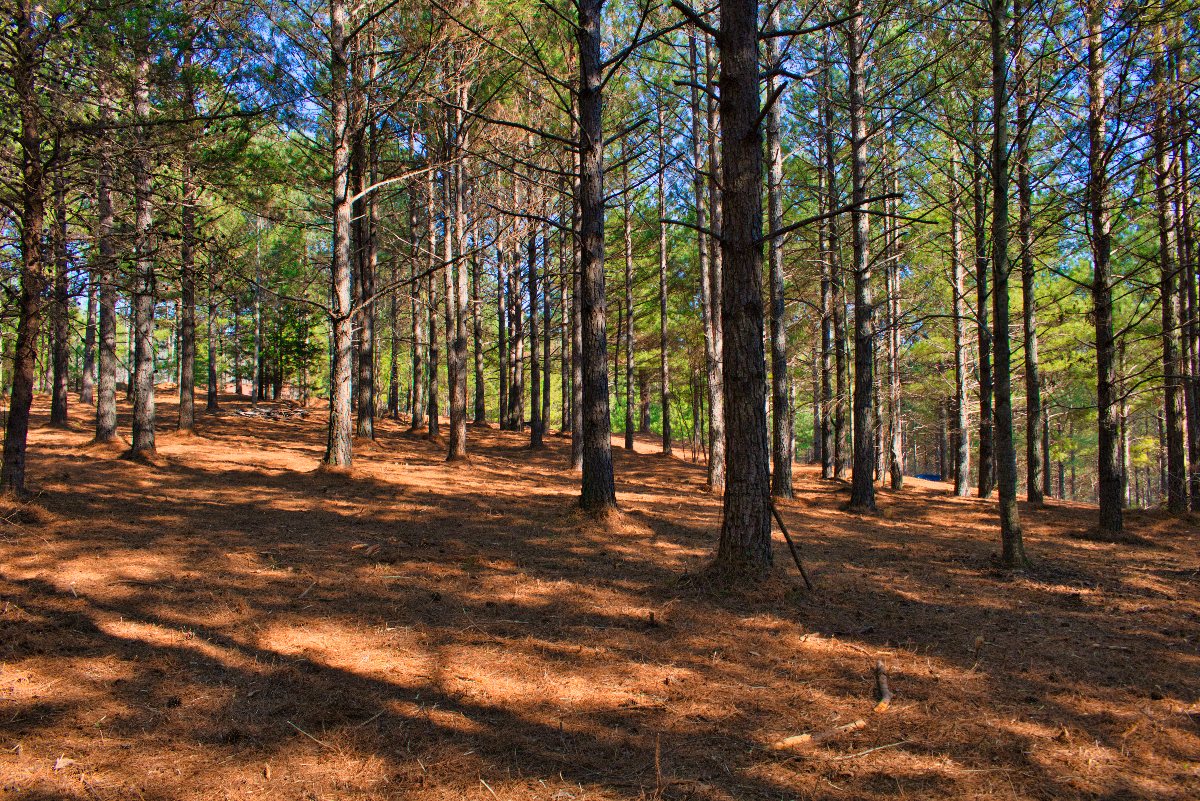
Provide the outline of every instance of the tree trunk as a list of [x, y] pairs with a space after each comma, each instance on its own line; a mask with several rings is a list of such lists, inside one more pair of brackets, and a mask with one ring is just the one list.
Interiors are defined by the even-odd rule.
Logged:
[[973, 201], [973, 229], [975, 254], [976, 300], [978, 347], [978, 387], [980, 410], [978, 493], [980, 498], [990, 498], [995, 486], [994, 421], [993, 404], [994, 382], [991, 360], [992, 348], [989, 320], [989, 271], [987, 247], [987, 215], [985, 187], [987, 166], [982, 153], [980, 111], [977, 106], [972, 123], [972, 155], [971, 174]]
[[995, 356], [995, 415], [996, 459], [1002, 546], [1001, 562], [1007, 567], [1016, 568], [1027, 565], [1017, 502], [1017, 468], [1013, 429], [1011, 394], [1011, 357], [1009, 332], [1009, 174], [1007, 64], [1008, 0], [992, 0], [989, 14], [992, 54], [993, 122], [992, 172], [993, 176], [993, 225], [992, 236], [994, 348]]
[[218, 327], [218, 307], [215, 295], [215, 287], [216, 279], [214, 266], [210, 254], [209, 263], [209, 281], [207, 293], [207, 352], [207, 396], [206, 411], [211, 413], [219, 410], [218, 392], [219, 378], [218, 368], [219, 356]]
[[330, 369], [330, 405], [327, 446], [324, 463], [333, 467], [348, 468], [352, 463], [351, 373], [352, 369], [353, 329], [351, 282], [352, 261], [351, 238], [352, 207], [349, 182], [350, 162], [347, 85], [348, 69], [345, 30], [347, 19], [347, 0], [330, 0], [331, 91], [330, 96], [333, 154], [333, 175], [332, 198], [333, 232], [331, 274], [331, 310], [332, 355]]
[[954, 167], [957, 162], [952, 160], [950, 181], [951, 229], [951, 258], [954, 305], [953, 335], [955, 356], [955, 377], [954, 472], [955, 496], [966, 497], [970, 491], [970, 426], [968, 402], [968, 363], [966, 326], [965, 273], [962, 256], [962, 237], [960, 217], [959, 188]]
[[95, 262], [89, 276], [87, 294], [87, 306], [81, 370], [80, 395], [80, 403], [86, 405], [92, 405], [95, 401], [94, 383], [97, 325], [97, 286], [95, 268]]
[[42, 309], [41, 297], [46, 281], [41, 244], [45, 212], [45, 185], [37, 81], [39, 61], [33, 26], [33, 6], [25, 0], [19, 0], [13, 19], [15, 25], [11, 71], [15, 99], [19, 107], [19, 144], [21, 160], [20, 205], [20, 226], [22, 259], [12, 386], [0, 474], [0, 492], [19, 496], [25, 493], [26, 456], [30, 409], [33, 397], [35, 364]]
[[194, 255], [195, 251], [195, 194], [190, 165], [185, 162], [182, 166], [182, 198], [180, 238], [180, 297], [179, 372], [179, 416], [176, 429], [182, 432], [189, 432], [194, 429], [195, 409], [196, 303]]
[[[887, 293], [887, 330], [888, 340], [887, 355], [888, 377], [888, 421], [889, 475], [890, 487], [894, 492], [903, 489], [904, 462], [903, 435], [901, 408], [901, 383], [899, 362], [900, 350], [900, 293], [899, 244], [895, 217], [897, 200], [885, 200], [885, 208], [892, 212], [884, 218], [886, 255], [885, 270]], [[885, 186], [891, 183], [890, 190], [895, 193], [898, 189], [898, 179], [894, 176], [885, 176]]]
[[50, 422], [52, 426], [66, 426], [68, 422], [68, 381], [70, 349], [69, 344], [69, 275], [67, 210], [62, 172], [57, 170], [54, 179], [55, 211], [55, 224], [52, 235], [55, 267], [52, 302], [52, 352], [53, 374]]
[[[789, 409], [790, 384], [787, 365], [787, 332], [785, 316], [783, 250], [783, 237], [771, 237], [768, 243], [770, 315], [771, 369], [771, 406], [772, 418], [771, 441], [771, 490], [773, 497], [794, 498], [792, 483], [792, 465], [789, 446], [791, 425]], [[766, 116], [766, 139], [768, 166], [767, 186], [768, 202], [768, 231], [775, 231], [783, 227], [783, 203], [782, 192], [783, 170], [780, 97], [776, 94], [780, 84], [780, 77], [770, 77], [767, 82], [767, 98], [772, 102]], [[767, 66], [772, 70], [782, 66], [782, 45], [779, 36], [767, 39]], [[768, 16], [768, 27], [779, 28], [779, 12], [776, 4]]]
[[633, 253], [630, 204], [629, 194], [630, 189], [627, 160], [623, 157], [623, 185], [624, 191], [622, 195], [624, 260], [624, 287], [626, 314], [622, 331], [625, 357], [625, 404], [624, 449], [634, 451], [633, 374], [633, 329], [634, 325], [633, 276]]
[[[112, 233], [114, 220], [111, 196], [112, 173], [111, 163], [106, 152], [101, 152], [97, 161], [97, 213], [96, 246], [98, 256], [95, 273], [99, 287], [97, 390], [97, 411], [95, 435], [96, 442], [111, 442], [117, 438], [116, 387], [117, 352], [116, 347], [117, 325], [115, 280], [116, 256]], [[111, 103], [103, 83], [100, 91], [101, 121], [108, 122], [111, 116], [107, 109]]]
[[871, 289], [871, 263], [869, 255], [869, 218], [865, 204], [867, 196], [867, 130], [865, 114], [865, 80], [866, 60], [863, 41], [862, 0], [852, 0], [848, 9], [853, 16], [848, 23], [849, 110], [851, 127], [852, 166], [852, 212], [855, 306], [855, 371], [853, 451], [854, 455], [850, 508], [857, 511], [873, 511], [875, 507], [873, 476], [876, 458], [872, 419], [874, 403], [874, 328]]
[[1175, 258], [1177, 247], [1175, 239], [1177, 234], [1171, 201], [1174, 190], [1169, 150], [1171, 133], [1168, 126], [1168, 85], [1165, 75], [1168, 66], [1162, 27], [1156, 25], [1154, 29], [1152, 79], [1155, 88], [1153, 130], [1155, 201], [1158, 235], [1158, 257], [1160, 273], [1160, 298], [1162, 329], [1163, 392], [1165, 422], [1164, 431], [1166, 442], [1166, 496], [1168, 512], [1176, 514], [1186, 511], [1188, 504], [1188, 492], [1184, 442], [1181, 363], [1179, 352], [1178, 307], [1179, 299], [1175, 284], [1177, 272]]
[[[849, 381], [848, 355], [846, 351], [845, 298], [845, 286], [841, 260], [841, 247], [837, 217], [829, 220], [827, 229], [831, 286], [832, 324], [835, 370], [834, 407], [832, 411], [833, 441], [833, 476], [837, 481], [844, 478], [847, 433], [846, 428], [846, 403]], [[824, 169], [827, 195], [826, 206], [831, 211], [840, 207], [840, 200], [836, 169], [836, 153], [833, 126], [832, 70], [831, 33], [827, 31], [823, 46], [825, 67], [822, 71], [822, 90], [819, 96], [822, 106], [822, 133], [824, 140]]]
[[668, 338], [668, 243], [666, 221], [667, 216], [665, 183], [666, 165], [666, 151], [662, 98], [656, 98], [658, 151], [657, 187], [658, 191], [659, 229], [658, 265], [659, 271], [659, 308], [660, 314], [659, 327], [662, 428], [662, 454], [672, 455], [672, 443]]
[[148, 85], [149, 55], [144, 51], [138, 55], [134, 75], [133, 94], [134, 114], [139, 123], [136, 133], [138, 149], [132, 160], [135, 185], [134, 259], [135, 263], [133, 302], [135, 340], [134, 359], [133, 436], [131, 455], [136, 457], [151, 456], [155, 451], [154, 315], [154, 296], [155, 284], [152, 233], [152, 174], [148, 154], [149, 140], [146, 124], [150, 116], [149, 89]]
[[540, 334], [539, 329], [538, 308], [539, 304], [538, 283], [537, 250], [538, 226], [534, 225], [528, 243], [527, 280], [530, 303], [529, 325], [530, 341], [530, 386], [531, 392], [530, 415], [530, 447], [535, 449], [543, 446], [543, 436], [540, 404], [542, 387], [542, 378], [538, 355]]
[[1036, 316], [1035, 272], [1033, 253], [1032, 176], [1030, 165], [1029, 140], [1032, 122], [1028, 68], [1025, 62], [1024, 32], [1027, 27], [1024, 8], [1019, 0], [1014, 1], [1014, 16], [1020, 31], [1016, 59], [1020, 71], [1017, 95], [1017, 115], [1016, 148], [1019, 220], [1018, 224], [1021, 250], [1022, 310], [1025, 369], [1026, 411], [1026, 466], [1027, 500], [1032, 504], [1044, 503], [1043, 476], [1049, 466], [1042, 458], [1042, 435], [1045, 413], [1042, 406]]
[[1110, 538], [1120, 536], [1123, 530], [1122, 489], [1123, 483], [1117, 455], [1118, 430], [1111, 264], [1111, 223], [1108, 205], [1105, 75], [1102, 23], [1105, 5], [1099, 0], [1088, 0], [1086, 29], [1088, 97], [1088, 163], [1087, 204], [1090, 217], [1090, 242], [1093, 259], [1093, 280], [1092, 293], [1096, 343], [1099, 465], [1098, 470], [1099, 536]]
[[617, 507], [611, 453], [605, 306], [602, 96], [601, 16], [603, 0], [578, 0], [579, 24], [577, 31], [580, 53], [580, 80], [578, 98], [580, 168], [580, 337], [582, 473], [580, 506], [587, 511], [598, 512]]
[[715, 568], [729, 574], [759, 574], [772, 564], [769, 446], [765, 410], [764, 315], [762, 285], [762, 136], [759, 128], [758, 35], [758, 0], [721, 0], [719, 33], [722, 182], [724, 218], [722, 222], [722, 304], [727, 480], [723, 503], [723, 518]]
[[[481, 309], [482, 299], [480, 288], [480, 275], [482, 268], [481, 261], [472, 255], [470, 263], [472, 322], [474, 345], [474, 395], [473, 424], [484, 427], [487, 423], [486, 402], [486, 387], [484, 371], [483, 330]], [[478, 247], [480, 238], [478, 227], [473, 227], [473, 247]]]
[[723, 287], [723, 258], [719, 240], [723, 224], [723, 202], [720, 177], [722, 170], [719, 142], [720, 116], [717, 87], [718, 69], [712, 43], [706, 43], [705, 57], [708, 134], [708, 160], [710, 229], [714, 234], [708, 238], [710, 299], [709, 324], [711, 328], [712, 354], [708, 366], [710, 455], [708, 469], [708, 487], [715, 493], [723, 493], [726, 482], [725, 422], [722, 303]]

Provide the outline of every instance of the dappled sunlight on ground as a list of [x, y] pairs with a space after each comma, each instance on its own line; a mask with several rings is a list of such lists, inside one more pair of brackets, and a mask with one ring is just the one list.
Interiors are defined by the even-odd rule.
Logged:
[[[876, 517], [844, 513], [849, 488], [798, 467], [796, 500], [778, 503], [818, 586], [812, 594], [783, 577], [744, 597], [697, 585], [693, 580], [714, 547], [721, 500], [706, 491], [703, 465], [659, 455], [657, 441], [639, 437], [634, 454], [614, 447], [621, 516], [600, 525], [574, 511], [578, 477], [566, 468], [568, 440], [550, 435], [545, 449], [531, 452], [523, 435], [471, 427], [469, 463], [447, 465], [442, 446], [381, 419], [376, 443], [356, 443], [356, 465], [348, 475], [320, 470], [325, 418], [281, 421], [240, 417], [230, 397], [219, 415], [201, 415], [197, 437], [169, 434], [174, 408], [164, 403], [158, 458], [151, 465], [122, 461], [116, 449], [87, 445], [91, 423], [77, 407], [71, 430], [48, 430], [40, 398], [29, 460], [34, 503], [0, 508], [0, 794], [33, 799], [596, 799], [685, 798], [715, 800], [812, 798], [1189, 799], [1200, 797], [1200, 521], [1131, 512], [1132, 544], [1105, 544], [1082, 538], [1095, 510], [1075, 503], [1022, 509], [1034, 569], [1012, 575], [999, 569], [994, 502], [949, 497], [947, 485], [909, 479], [902, 493], [882, 492]], [[875, 661], [886, 663], [895, 697], [886, 713], [872, 712]], [[783, 737], [844, 731], [803, 748], [773, 749]], [[781, 539], [775, 557], [790, 577], [791, 563]]]

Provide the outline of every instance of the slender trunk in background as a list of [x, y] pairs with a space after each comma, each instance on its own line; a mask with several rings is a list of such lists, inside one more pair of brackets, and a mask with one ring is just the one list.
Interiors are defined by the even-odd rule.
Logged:
[[[841, 249], [838, 218], [829, 219], [827, 230], [832, 309], [832, 325], [835, 366], [835, 387], [832, 413], [833, 439], [832, 444], [833, 478], [841, 481], [844, 477], [847, 433], [846, 428], [846, 403], [849, 381], [848, 355], [846, 351], [845, 300], [845, 286], [841, 260]], [[824, 169], [827, 209], [831, 211], [840, 207], [836, 167], [836, 152], [833, 128], [832, 71], [831, 30], [827, 29], [823, 44], [823, 63], [821, 90], [818, 96], [824, 145]]]
[[580, 325], [580, 342], [582, 473], [580, 505], [585, 511], [600, 512], [617, 507], [611, 455], [611, 430], [606, 353], [607, 347], [605, 299], [602, 91], [601, 19], [603, 0], [578, 0], [579, 25], [576, 32], [580, 54], [580, 79], [578, 97], [580, 172]]
[[624, 366], [625, 378], [625, 404], [624, 449], [634, 451], [633, 378], [633, 320], [634, 316], [633, 295], [633, 252], [630, 203], [629, 193], [630, 189], [627, 160], [623, 158], [623, 169], [622, 173], [624, 190], [622, 194], [624, 261], [624, 289], [626, 313], [622, 332], [625, 360]]
[[52, 330], [52, 364], [53, 373], [50, 424], [54, 426], [66, 426], [68, 422], [68, 380], [70, 351], [69, 344], [69, 265], [67, 241], [68, 232], [66, 199], [62, 171], [57, 170], [54, 177], [55, 221], [52, 238], [55, 267], [51, 310]]
[[[904, 462], [903, 435], [901, 408], [901, 382], [899, 366], [900, 346], [900, 257], [896, 218], [898, 200], [892, 198], [885, 201], [885, 209], [890, 209], [890, 213], [884, 219], [885, 228], [887, 304], [887, 324], [888, 346], [887, 354], [889, 386], [888, 399], [888, 445], [889, 449], [890, 487], [894, 492], [903, 489]], [[898, 192], [898, 178], [894, 175], [885, 177], [885, 184], [893, 194]]]
[[[410, 271], [410, 334], [412, 341], [411, 372], [412, 400], [411, 398], [410, 430], [415, 431], [425, 426], [426, 400], [427, 385], [426, 380], [427, 369], [426, 362], [425, 321], [426, 316], [422, 289], [424, 282], [417, 277], [416, 251]], [[416, 241], [415, 225], [413, 236]]]
[[1019, 30], [1016, 60], [1018, 71], [1016, 146], [1020, 253], [1021, 261], [1022, 314], [1025, 368], [1026, 416], [1026, 478], [1027, 500], [1032, 504], [1042, 504], [1044, 500], [1042, 477], [1049, 467], [1042, 457], [1042, 435], [1045, 413], [1042, 406], [1036, 316], [1035, 272], [1033, 253], [1032, 181], [1029, 146], [1032, 118], [1028, 69], [1025, 57], [1024, 32], [1027, 26], [1023, 0], [1014, 0], [1014, 18]]
[[574, 187], [573, 240], [571, 357], [571, 469], [578, 472], [583, 470], [583, 380], [581, 355], [582, 347], [582, 325], [580, 300], [581, 288], [581, 269], [582, 261], [580, 227], [580, 194], [579, 169], [577, 169]]
[[437, 310], [440, 300], [436, 288], [436, 283], [432, 275], [427, 280], [427, 319], [425, 323], [427, 327], [428, 357], [426, 409], [427, 423], [427, 436], [432, 439], [440, 436], [439, 380], [440, 348], [437, 323]]
[[193, 431], [195, 419], [196, 296], [195, 277], [195, 189], [191, 174], [190, 164], [185, 162], [181, 167], [182, 179], [182, 200], [180, 232], [180, 281], [179, 388], [179, 415], [176, 430], [183, 432]]
[[[233, 300], [233, 351], [232, 355], [234, 372], [235, 394], [240, 397], [243, 389], [241, 363], [240, 338], [241, 334], [240, 319], [240, 301], [236, 296]], [[332, 344], [332, 333], [330, 340]]]
[[[821, 266], [820, 291], [820, 378], [819, 429], [822, 478], [828, 480], [833, 478], [835, 461], [833, 419], [833, 317], [832, 254], [829, 245], [830, 220], [820, 222], [818, 233], [818, 252]], [[818, 189], [820, 194], [819, 209], [823, 214], [831, 210], [827, 206], [825, 189], [826, 172], [822, 169], [818, 169]], [[824, 152], [820, 155], [823, 163]], [[821, 151], [825, 147], [822, 140]]]
[[209, 260], [209, 280], [207, 290], [207, 385], [206, 411], [211, 413], [219, 410], [218, 389], [219, 378], [218, 373], [219, 352], [218, 333], [218, 307], [215, 294], [216, 275], [212, 257], [210, 253]]
[[551, 335], [552, 316], [551, 305], [550, 238], [548, 230], [543, 240], [542, 304], [543, 308], [542, 333], [542, 407], [540, 419], [543, 436], [550, 425], [551, 401]]
[[658, 162], [657, 177], [657, 197], [659, 216], [659, 247], [658, 251], [659, 303], [660, 318], [659, 325], [661, 401], [662, 419], [662, 452], [666, 455], [672, 455], [672, 443], [668, 338], [668, 261], [667, 216], [665, 178], [667, 169], [663, 103], [660, 97], [655, 104], [657, 115]]
[[1008, 0], [991, 0], [989, 15], [992, 57], [993, 117], [992, 171], [993, 177], [993, 219], [992, 238], [994, 347], [995, 357], [995, 410], [996, 460], [1002, 547], [1001, 561], [1006, 567], [1018, 568], [1027, 565], [1017, 500], [1017, 468], [1011, 396], [1011, 370], [1009, 290], [1009, 160], [1007, 63], [1008, 55]]
[[871, 263], [869, 255], [869, 218], [865, 203], [867, 196], [867, 133], [865, 105], [865, 80], [866, 60], [863, 41], [862, 0], [852, 0], [849, 7], [852, 17], [847, 23], [848, 37], [849, 107], [852, 156], [852, 217], [855, 300], [855, 384], [853, 410], [853, 466], [850, 508], [857, 511], [873, 511], [875, 507], [873, 476], [876, 458], [872, 419], [874, 403], [874, 328], [871, 286]]
[[538, 355], [539, 337], [539, 320], [538, 309], [539, 303], [537, 254], [538, 226], [532, 226], [528, 247], [527, 268], [528, 272], [527, 279], [530, 302], [529, 327], [530, 347], [530, 387], [531, 391], [530, 416], [530, 448], [539, 448], [543, 446], [543, 437], [541, 411], [540, 405], [542, 388], [541, 384], [542, 378]]
[[965, 498], [970, 492], [970, 434], [968, 374], [969, 370], [967, 348], [965, 285], [965, 272], [963, 262], [960, 192], [955, 166], [957, 162], [952, 160], [950, 181], [951, 249], [951, 263], [953, 291], [953, 336], [955, 360], [954, 486], [954, 495]]
[[721, 181], [722, 168], [719, 142], [720, 114], [717, 89], [718, 69], [712, 43], [707, 41], [705, 51], [708, 163], [708, 209], [711, 218], [709, 227], [714, 235], [707, 238], [709, 257], [709, 292], [710, 298], [709, 323], [712, 352], [707, 364], [707, 374], [709, 409], [709, 443], [708, 486], [714, 492], [723, 493], [726, 482], [725, 419], [723, 350], [722, 295], [723, 258], [719, 240], [723, 224]]
[[1109, 539], [1123, 533], [1122, 479], [1117, 450], [1118, 427], [1117, 414], [1118, 403], [1115, 367], [1115, 342], [1113, 316], [1111, 256], [1111, 225], [1108, 194], [1105, 75], [1106, 68], [1103, 44], [1103, 19], [1105, 4], [1099, 0], [1086, 0], [1086, 30], [1088, 98], [1088, 165], [1087, 206], [1090, 219], [1090, 242], [1093, 260], [1093, 279], [1092, 292], [1097, 368], [1099, 534]]
[[994, 381], [992, 367], [992, 347], [989, 314], [990, 299], [987, 236], [986, 169], [981, 142], [981, 110], [977, 107], [972, 121], [971, 172], [973, 207], [973, 231], [975, 254], [976, 301], [978, 348], [978, 389], [980, 410], [979, 437], [978, 494], [982, 499], [990, 497], [995, 487], [994, 421], [993, 406]]
[[497, 252], [497, 325], [499, 374], [498, 398], [497, 402], [500, 430], [508, 430], [512, 429], [508, 396], [509, 368], [508, 312], [507, 297], [508, 284], [507, 269], [504, 253], [498, 247]]
[[[261, 249], [262, 217], [255, 217], [255, 273], [252, 310], [253, 336], [251, 406], [257, 406], [258, 401], [264, 397], [263, 376], [263, 340], [261, 290], [262, 282]], [[356, 252], [352, 241], [350, 246], [352, 263]], [[353, 295], [347, 307], [348, 311], [353, 302]], [[353, 293], [353, 277], [349, 282]], [[348, 183], [347, 196], [352, 191]], [[353, 351], [353, 341], [351, 345]]]
[[86, 405], [94, 404], [94, 383], [97, 325], [97, 293], [95, 263], [89, 274], [87, 294], [86, 320], [83, 345], [81, 382], [80, 387], [80, 403]]
[[761, 193], [763, 181], [759, 94], [758, 0], [720, 0], [719, 54], [723, 209], [721, 245], [723, 260], [722, 307], [725, 371], [727, 483], [723, 500], [723, 517], [715, 567], [728, 575], [759, 575], [772, 564], [771, 533], [770, 458], [765, 405], [766, 370], [764, 344], [762, 217]]
[[[708, 206], [705, 195], [704, 133], [702, 126], [703, 110], [700, 103], [698, 46], [695, 28], [689, 29], [688, 45], [689, 59], [691, 133], [693, 184], [695, 197], [697, 226], [702, 230], [697, 233], [698, 270], [700, 275], [702, 326], [704, 339], [706, 384], [711, 388], [710, 370], [716, 359], [714, 347], [713, 316], [713, 296], [711, 283], [709, 237], [703, 230], [708, 227]], [[632, 270], [632, 247], [629, 223], [628, 199], [626, 199], [626, 246], [627, 304], [632, 318], [632, 289], [630, 277]], [[627, 404], [627, 430], [632, 428], [632, 408]], [[627, 434], [626, 447], [632, 449], [632, 431]], [[625, 183], [628, 188], [628, 172], [626, 168]], [[627, 393], [632, 399], [631, 388], [627, 386]], [[711, 478], [712, 463], [710, 458], [709, 469]], [[631, 377], [631, 365], [626, 374]]]
[[[190, 432], [194, 429], [195, 415], [196, 302], [195, 254], [196, 246], [196, 228], [195, 221], [197, 194], [192, 172], [190, 147], [185, 146], [181, 168], [180, 251], [180, 308], [179, 357], [179, 409], [177, 431]], [[184, 55], [184, 104], [189, 113], [195, 113], [194, 93], [190, 74], [191, 56], [190, 51]]]
[[448, 221], [447, 234], [450, 243], [446, 248], [447, 257], [446, 274], [449, 279], [446, 293], [454, 299], [447, 306], [452, 310], [453, 326], [448, 332], [449, 349], [454, 361], [453, 382], [449, 389], [450, 432], [448, 447], [448, 460], [465, 460], [467, 453], [467, 344], [468, 267], [465, 261], [452, 262], [463, 257], [465, 222], [463, 159], [464, 141], [462, 108], [468, 102], [466, 84], [458, 87], [458, 108], [454, 110], [450, 136], [454, 159], [447, 175], [450, 203], [447, 208]]
[[[776, 236], [768, 241], [771, 362], [771, 490], [774, 497], [790, 498], [794, 496], [792, 484], [792, 467], [789, 444], [792, 426], [789, 402], [790, 384], [787, 366], [787, 333], [785, 317], [783, 250], [783, 238]], [[781, 79], [774, 75], [768, 79], [766, 95], [771, 105], [766, 114], [766, 140], [768, 167], [767, 183], [768, 231], [775, 231], [783, 226], [783, 203], [782, 192], [783, 168], [780, 97]], [[766, 64], [773, 70], [782, 66], [782, 41], [778, 36], [767, 39]], [[768, 16], [768, 28], [779, 28], [779, 14], [777, 4]]]
[[1173, 172], [1170, 156], [1170, 135], [1168, 116], [1168, 85], [1165, 75], [1168, 66], [1162, 26], [1156, 25], [1153, 36], [1152, 67], [1151, 78], [1154, 84], [1153, 148], [1156, 216], [1158, 233], [1158, 257], [1160, 273], [1160, 298], [1162, 330], [1163, 391], [1166, 482], [1166, 498], [1168, 511], [1175, 514], [1184, 512], [1188, 505], [1188, 493], [1183, 422], [1182, 364], [1179, 353], [1179, 298], [1176, 289], [1176, 227], [1171, 200], [1175, 189], [1172, 184]]
[[[150, 116], [148, 76], [150, 59], [147, 51], [139, 54], [134, 72], [133, 93], [134, 114], [139, 123], [136, 130], [137, 152], [132, 160], [135, 183], [134, 199], [135, 215], [133, 238], [135, 267], [133, 301], [135, 341], [134, 358], [133, 437], [131, 455], [136, 457], [153, 455], [155, 450], [154, 344], [154, 296], [155, 284], [152, 233], [152, 174], [148, 149], [149, 138], [146, 124]], [[148, 42], [142, 46], [148, 50]]]
[[[356, 436], [366, 439], [375, 439], [374, 425], [376, 384], [375, 363], [376, 348], [375, 319], [376, 307], [374, 303], [366, 303], [375, 296], [377, 259], [376, 227], [377, 217], [376, 205], [373, 192], [360, 199], [355, 213], [358, 233], [356, 254], [358, 299], [360, 307], [356, 316], [359, 332], [356, 396]], [[361, 121], [364, 129], [356, 132], [355, 160], [358, 164], [355, 194], [362, 193], [374, 180], [376, 150], [374, 125]], [[367, 103], [362, 87], [355, 85], [356, 105], [365, 107]], [[364, 120], [368, 111], [364, 107], [361, 114]]]
[[16, 13], [12, 15], [14, 26], [10, 72], [13, 82], [14, 97], [19, 107], [19, 144], [21, 163], [20, 204], [19, 212], [22, 258], [12, 385], [0, 473], [0, 492], [18, 496], [25, 494], [25, 476], [29, 413], [33, 398], [35, 362], [42, 311], [41, 296], [47, 282], [41, 244], [45, 212], [45, 184], [37, 80], [40, 57], [34, 34], [34, 6], [27, 0], [18, 0]]
[[[330, 66], [331, 72], [330, 111], [333, 149], [332, 202], [333, 230], [331, 269], [331, 317], [332, 349], [330, 369], [330, 406], [325, 464], [334, 467], [349, 468], [352, 458], [351, 380], [353, 328], [351, 286], [352, 259], [351, 244], [351, 196], [349, 190], [350, 151], [346, 81], [348, 71], [346, 38], [347, 0], [330, 0]], [[257, 359], [254, 368], [257, 375]]]
[[[399, 370], [399, 309], [398, 290], [394, 288], [389, 293], [388, 315], [389, 319], [389, 388], [387, 400], [387, 415], [394, 420], [398, 419], [400, 403]], [[390, 271], [390, 280], [394, 284], [398, 281], [399, 271], [394, 261]]]
[[[484, 371], [483, 332], [483, 323], [481, 310], [482, 298], [480, 290], [480, 274], [483, 269], [479, 259], [472, 255], [470, 264], [472, 322], [474, 345], [473, 353], [474, 359], [474, 395], [473, 424], [483, 426], [487, 425], [486, 402], [486, 387]], [[472, 228], [473, 234], [472, 249], [480, 247], [480, 234], [477, 224]]]

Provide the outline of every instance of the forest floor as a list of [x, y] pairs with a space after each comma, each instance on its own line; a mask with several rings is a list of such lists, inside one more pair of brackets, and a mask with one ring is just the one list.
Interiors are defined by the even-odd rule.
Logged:
[[[316, 470], [325, 443], [323, 411], [301, 420], [245, 419], [230, 398], [219, 415], [200, 415], [197, 437], [173, 435], [174, 405], [160, 402], [159, 456], [151, 465], [120, 460], [117, 451], [88, 445], [92, 421], [76, 403], [70, 431], [46, 428], [46, 399], [39, 398], [28, 463], [34, 502], [4, 507], [0, 525], [0, 796], [27, 799], [554, 799], [1197, 799], [1200, 791], [1200, 520], [1130, 513], [1131, 541], [1108, 545], [1085, 539], [1095, 508], [1066, 502], [1022, 511], [1033, 569], [1011, 575], [998, 569], [995, 503], [949, 497], [948, 486], [909, 479], [902, 493], [881, 492], [881, 513], [867, 518], [840, 511], [849, 488], [799, 466], [797, 499], [778, 504], [817, 584], [813, 593], [780, 579], [745, 598], [680, 580], [702, 568], [715, 543], [721, 502], [704, 491], [704, 467], [655, 454], [656, 442], [639, 440], [637, 453], [614, 450], [621, 518], [601, 527], [571, 511], [578, 490], [563, 437], [532, 453], [522, 435], [472, 427], [468, 464], [445, 464], [442, 447], [382, 419], [376, 443], [359, 444], [350, 475]], [[874, 713], [872, 669], [884, 660], [896, 698], [886, 712]], [[771, 750], [779, 739], [855, 723], [866, 724], [790, 750]], [[781, 538], [775, 558], [793, 576]]]

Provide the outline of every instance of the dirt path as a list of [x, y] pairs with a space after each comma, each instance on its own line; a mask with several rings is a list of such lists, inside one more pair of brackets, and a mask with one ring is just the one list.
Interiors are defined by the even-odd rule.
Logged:
[[[239, 417], [228, 400], [220, 417], [203, 416], [198, 438], [161, 433], [158, 465], [133, 464], [86, 444], [91, 424], [76, 407], [73, 431], [33, 430], [30, 484], [43, 492], [34, 507], [6, 507], [0, 526], [0, 797], [31, 799], [635, 799], [652, 797], [708, 799], [1200, 799], [1200, 523], [1131, 513], [1138, 544], [1099, 544], [1079, 538], [1095, 511], [1079, 504], [1023, 511], [1036, 569], [1013, 577], [997, 570], [993, 505], [949, 496], [945, 486], [910, 479], [903, 494], [883, 493], [881, 516], [867, 519], [838, 511], [848, 491], [800, 467], [797, 500], [780, 505], [818, 586], [816, 594], [773, 585], [749, 599], [713, 595], [678, 581], [703, 563], [715, 541], [720, 502], [703, 491], [703, 467], [647, 453], [616, 452], [619, 500], [627, 515], [616, 530], [602, 530], [570, 512], [577, 490], [561, 437], [532, 454], [521, 435], [471, 428], [469, 464], [448, 466], [439, 447], [382, 420], [377, 444], [358, 445], [353, 476], [315, 471], [324, 441], [323, 416], [277, 422]], [[780, 737], [829, 729], [860, 719], [866, 726], [802, 750], [771, 751]], [[896, 698], [888, 712], [872, 715], [872, 668], [878, 658], [887, 664]]]

